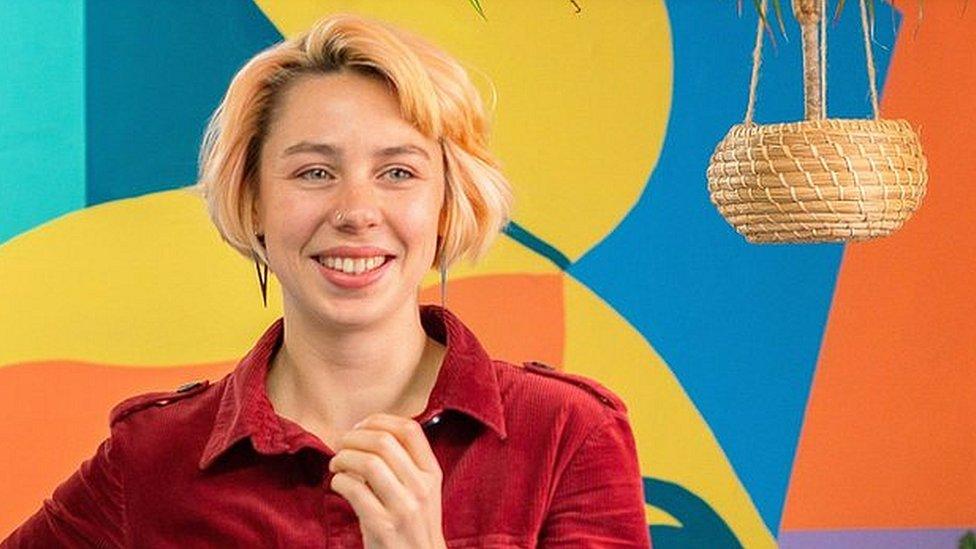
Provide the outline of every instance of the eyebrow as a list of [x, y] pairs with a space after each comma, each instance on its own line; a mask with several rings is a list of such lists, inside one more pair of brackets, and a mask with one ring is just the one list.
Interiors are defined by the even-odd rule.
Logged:
[[[300, 153], [311, 152], [326, 156], [341, 158], [343, 154], [342, 149], [333, 145], [326, 143], [318, 143], [306, 141], [302, 141], [286, 148], [280, 157], [285, 157], [291, 155]], [[375, 158], [386, 158], [404, 154], [416, 154], [430, 160], [429, 154], [422, 148], [418, 146], [410, 144], [406, 144], [379, 149], [373, 152]]]

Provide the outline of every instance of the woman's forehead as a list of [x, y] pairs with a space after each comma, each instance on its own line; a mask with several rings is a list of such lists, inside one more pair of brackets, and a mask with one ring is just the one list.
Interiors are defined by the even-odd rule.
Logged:
[[378, 154], [413, 152], [429, 157], [438, 151], [437, 143], [425, 136], [403, 117], [397, 96], [382, 82], [349, 72], [303, 77], [285, 90], [269, 128], [269, 139], [282, 154], [286, 151], [318, 152], [338, 156], [353, 150], [367, 149]]

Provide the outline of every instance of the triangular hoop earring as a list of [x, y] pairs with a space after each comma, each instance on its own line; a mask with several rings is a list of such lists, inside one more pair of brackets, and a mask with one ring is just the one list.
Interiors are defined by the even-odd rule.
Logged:
[[[267, 292], [268, 270], [268, 264], [261, 262], [257, 252], [252, 252], [254, 258], [264, 307], [267, 308]], [[263, 275], [262, 272], [262, 264], [263, 266]]]

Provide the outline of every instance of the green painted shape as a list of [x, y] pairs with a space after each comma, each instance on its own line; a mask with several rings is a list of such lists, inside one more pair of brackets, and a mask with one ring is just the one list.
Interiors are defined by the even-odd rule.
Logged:
[[0, 244], [47, 221], [85, 206], [84, 55], [84, 0], [1, 0], [0, 19], [3, 23], [0, 35], [0, 112], [0, 204]]

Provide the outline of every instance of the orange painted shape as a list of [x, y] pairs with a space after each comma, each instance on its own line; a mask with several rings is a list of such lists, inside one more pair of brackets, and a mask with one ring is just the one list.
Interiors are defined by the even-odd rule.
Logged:
[[[517, 364], [529, 360], [536, 360], [561, 369], [565, 336], [563, 274], [506, 274], [477, 276], [448, 281], [446, 306], [461, 318], [473, 331], [486, 349], [494, 358], [506, 360]], [[439, 286], [424, 289], [420, 297], [423, 303], [440, 303]]]
[[893, 237], [847, 247], [802, 430], [782, 522], [782, 530], [849, 528], [961, 527], [976, 524], [976, 276], [976, 156], [971, 152], [976, 145], [976, 12], [971, 5], [964, 15], [961, 1], [924, 2], [924, 17], [915, 37], [917, 4], [899, 1], [904, 17], [884, 94], [883, 117], [909, 119], [919, 128], [930, 171], [929, 192], [915, 216]]

